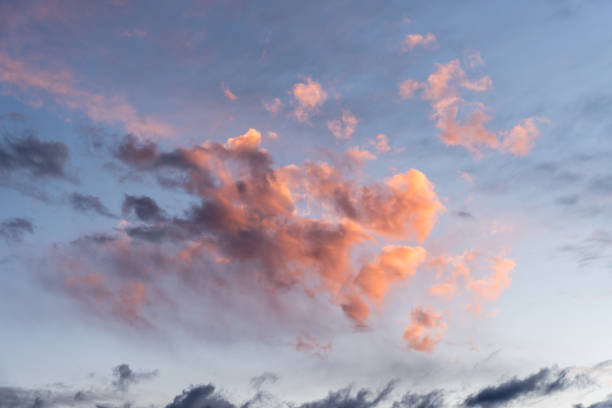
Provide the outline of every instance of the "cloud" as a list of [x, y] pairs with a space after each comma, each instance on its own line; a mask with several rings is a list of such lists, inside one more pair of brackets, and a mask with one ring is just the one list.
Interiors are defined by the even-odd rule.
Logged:
[[468, 50], [465, 54], [465, 61], [468, 67], [473, 69], [476, 68], [480, 67], [484, 65], [484, 61], [481, 55], [478, 51], [474, 50]]
[[271, 101], [262, 101], [262, 103], [265, 109], [273, 115], [277, 115], [280, 111], [283, 105], [281, 99], [277, 97], [278, 98], [275, 98]]
[[407, 79], [399, 84], [399, 89], [398, 93], [401, 99], [409, 99], [413, 97], [417, 91], [423, 88], [424, 84], [418, 81], [411, 79]]
[[370, 144], [374, 146], [377, 152], [382, 153], [386, 153], [390, 151], [391, 149], [388, 143], [388, 139], [386, 135], [382, 134], [378, 134], [375, 140], [370, 140]]
[[5, 137], [3, 146], [0, 145], [0, 173], [10, 173], [19, 170], [23, 170], [37, 177], [65, 177], [64, 167], [69, 158], [69, 151], [66, 145], [61, 142], [52, 142], [40, 141], [33, 131], [27, 129], [20, 138]]
[[26, 233], [32, 234], [34, 231], [34, 227], [32, 223], [28, 220], [23, 218], [13, 218], [2, 221], [0, 224], [0, 237], [4, 238], [8, 242], [21, 242], [23, 239]]
[[327, 98], [327, 94], [323, 89], [320, 83], [312, 80], [311, 77], [306, 77], [304, 82], [299, 82], [294, 85], [291, 93], [294, 99], [293, 100], [296, 107], [294, 113], [299, 122], [308, 122], [309, 116], [318, 110], [323, 104]]
[[80, 212], [88, 213], [93, 212], [107, 217], [116, 218], [102, 203], [98, 197], [90, 195], [86, 195], [74, 192], [69, 197], [72, 208]]
[[463, 405], [469, 407], [480, 407], [484, 408], [493, 407], [504, 406], [509, 403], [523, 398], [536, 396], [545, 397], [564, 390], [574, 385], [582, 383], [588, 380], [583, 374], [573, 375], [570, 369], [560, 370], [554, 366], [553, 368], [544, 368], [537, 372], [522, 379], [515, 377], [499, 384], [486, 387], [475, 393], [470, 395], [464, 400]]
[[141, 116], [134, 107], [119, 96], [107, 96], [103, 94], [90, 91], [77, 86], [77, 81], [69, 71], [51, 72], [29, 65], [25, 62], [0, 52], [0, 81], [14, 86], [26, 93], [32, 90], [43, 92], [56, 103], [62, 105], [71, 110], [82, 110], [94, 121], [112, 124], [122, 123], [127, 131], [142, 137], [165, 137], [172, 136], [176, 133], [173, 127], [151, 116]]
[[113, 384], [116, 388], [122, 391], [127, 391], [128, 388], [133, 384], [156, 377], [158, 374], [157, 370], [146, 372], [134, 372], [128, 364], [123, 363], [113, 368], [113, 373], [115, 377]]
[[418, 90], [422, 90], [421, 97], [430, 102], [433, 111], [432, 116], [436, 126], [442, 132], [437, 136], [448, 145], [456, 145], [465, 147], [479, 158], [482, 154], [482, 150], [486, 148], [493, 149], [519, 156], [527, 155], [533, 148], [540, 131], [536, 126], [537, 122], [549, 123], [546, 119], [535, 117], [526, 118], [509, 130], [494, 132], [487, 129], [486, 125], [492, 118], [489, 113], [490, 109], [480, 102], [470, 102], [463, 98], [462, 91], [466, 90], [477, 93], [489, 90], [493, 86], [490, 78], [485, 76], [475, 79], [470, 79], [460, 65], [459, 60], [452, 60], [445, 64], [436, 63], [436, 70], [430, 74], [425, 83], [410, 79], [403, 81], [399, 86], [399, 94], [402, 99], [412, 98]]
[[414, 275], [417, 269], [425, 260], [427, 255], [425, 249], [421, 247], [416, 247], [396, 246], [393, 245], [389, 246], [385, 246], [381, 252], [373, 263], [367, 263], [362, 266], [355, 282], [365, 295], [371, 299], [379, 301], [383, 299], [391, 284], [397, 281], [404, 280]]
[[172, 403], [166, 405], [166, 408], [198, 408], [202, 407], [211, 408], [235, 408], [236, 406], [228, 401], [223, 397], [215, 393], [215, 387], [211, 384], [206, 385], [195, 386], [183, 391], [183, 393], [175, 397]]
[[446, 406], [444, 400], [444, 394], [442, 390], [435, 390], [425, 394], [407, 393], [402, 397], [400, 401], [395, 401], [392, 406], [392, 408], [443, 408]]
[[278, 375], [275, 374], [271, 372], [265, 372], [255, 377], [251, 378], [250, 383], [255, 389], [261, 389], [262, 386], [267, 383], [272, 383], [270, 384], [276, 383], [279, 379]]
[[154, 200], [147, 196], [141, 196], [139, 197], [126, 194], [122, 206], [122, 212], [125, 217], [133, 211], [136, 216], [142, 221], [161, 221], [165, 219], [164, 211], [160, 208]]
[[221, 87], [226, 98], [232, 102], [237, 100], [238, 98], [231, 90], [222, 83], [221, 86]]
[[309, 402], [299, 405], [299, 408], [373, 408], [378, 406], [388, 398], [393, 389], [394, 383], [390, 381], [387, 386], [378, 392], [374, 393], [367, 389], [360, 389], [354, 396], [352, 393], [352, 389], [348, 387], [337, 391], [333, 391], [325, 398], [317, 401]]
[[350, 167], [354, 166], [358, 167], [364, 164], [365, 161], [375, 160], [376, 156], [367, 150], [362, 150], [358, 147], [353, 147], [348, 149], [345, 153], [345, 157]]
[[590, 404], [588, 406], [581, 403], [577, 404], [574, 405], [573, 408], [612, 408], [612, 396], [609, 396], [608, 399]]
[[435, 35], [431, 33], [424, 34], [426, 35], [418, 34], [409, 34], [405, 37], [402, 50], [405, 52], [408, 51], [413, 51], [416, 47], [431, 48], [435, 48], [437, 45], [437, 40]]
[[311, 353], [320, 358], [325, 358], [327, 354], [331, 351], [332, 347], [332, 342], [330, 341], [325, 344], [321, 344], [317, 339], [310, 334], [305, 332], [298, 336], [295, 346], [295, 350]]
[[[177, 296], [174, 291], [186, 289], [198, 293], [196, 302], [249, 302], [249, 311], [282, 302], [286, 293], [331, 308], [356, 330], [377, 327], [373, 322], [380, 314], [369, 314], [372, 307], [382, 310], [387, 293], [396, 285], [413, 280], [419, 269], [432, 270], [436, 256], [440, 258], [436, 285], [422, 291], [424, 296], [437, 295], [440, 301], [451, 298], [457, 285], [471, 283], [473, 290], [464, 292], [479, 301], [492, 300], [506, 286], [507, 270], [473, 277], [467, 267], [460, 268], [464, 258], [430, 254], [425, 248], [427, 238], [445, 210], [431, 181], [420, 171], [411, 169], [393, 174], [386, 179], [363, 181], [360, 174], [322, 161], [275, 166], [272, 156], [261, 146], [262, 134], [253, 128], [224, 142], [208, 141], [194, 146], [163, 150], [156, 144], [127, 135], [115, 151], [116, 158], [141, 175], [153, 177], [172, 195], [178, 191], [191, 197], [190, 204], [174, 214], [166, 214], [151, 197], [126, 194], [122, 208], [123, 216], [138, 219], [138, 224], [120, 224], [112, 233], [86, 236], [55, 252], [54, 285], [75, 299], [85, 309], [99, 316], [138, 328], [158, 330], [166, 319], [173, 321], [190, 302], [170, 302]], [[413, 350], [429, 352], [439, 342], [444, 325], [435, 311], [415, 309], [404, 341]], [[299, 327], [291, 323], [276, 330], [289, 330], [292, 338], [301, 332], [296, 348], [320, 355], [327, 353], [326, 344], [302, 333], [320, 333], [308, 325]], [[288, 304], [274, 310], [289, 321], [300, 311]], [[248, 299], [236, 299], [233, 290], [249, 293]], [[185, 326], [202, 324], [188, 319], [181, 320]]]
[[405, 328], [403, 337], [406, 342], [409, 349], [431, 353], [436, 345], [441, 341], [446, 326], [442, 319], [442, 316], [429, 310], [424, 309], [420, 306], [416, 306], [411, 312], [411, 323]]
[[336, 138], [341, 139], [348, 139], [352, 136], [355, 131], [358, 121], [355, 115], [353, 115], [349, 110], [343, 110], [342, 115], [340, 119], [335, 119], [328, 122], [328, 128]]

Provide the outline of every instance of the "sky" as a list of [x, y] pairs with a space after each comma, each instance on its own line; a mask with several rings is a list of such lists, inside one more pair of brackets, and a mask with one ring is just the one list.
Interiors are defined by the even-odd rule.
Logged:
[[612, 115], [612, 27], [612, 3], [606, 0], [476, 1], [349, 1], [317, 2], [222, 0], [148, 1], [0, 0], [0, 407], [325, 408], [561, 407], [612, 408], [612, 327], [608, 323], [612, 302]]

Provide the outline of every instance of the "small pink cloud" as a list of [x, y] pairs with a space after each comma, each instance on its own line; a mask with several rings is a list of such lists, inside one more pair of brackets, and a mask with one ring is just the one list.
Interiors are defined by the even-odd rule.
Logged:
[[327, 94], [323, 89], [320, 83], [312, 80], [310, 77], [306, 77], [304, 82], [295, 83], [291, 93], [294, 99], [296, 106], [294, 113], [299, 122], [307, 122], [309, 118], [310, 114], [317, 111], [320, 106], [324, 103], [327, 98]]
[[343, 110], [341, 118], [339, 119], [332, 120], [328, 122], [328, 128], [336, 138], [341, 139], [348, 139], [352, 136], [355, 131], [358, 120], [356, 116], [347, 110]]
[[413, 51], [417, 47], [430, 48], [434, 48], [437, 44], [437, 40], [435, 35], [431, 33], [424, 34], [426, 35], [418, 34], [410, 34], [406, 35], [403, 45], [403, 51], [405, 52], [408, 50]]

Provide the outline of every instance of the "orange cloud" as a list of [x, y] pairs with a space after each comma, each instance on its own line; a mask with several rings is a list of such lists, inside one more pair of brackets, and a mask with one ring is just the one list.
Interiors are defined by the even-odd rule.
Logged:
[[438, 216], [444, 209], [437, 196], [433, 185], [424, 174], [417, 170], [413, 169], [395, 175], [383, 183], [359, 186], [344, 180], [340, 171], [336, 168], [324, 163], [315, 164], [307, 163], [303, 169], [294, 168], [287, 172], [294, 174], [289, 178], [302, 182], [306, 192], [323, 201], [329, 203], [338, 214], [357, 222], [365, 228], [390, 237], [415, 239], [421, 242], [425, 239], [434, 225]]
[[508, 275], [515, 269], [515, 264], [514, 260], [506, 258], [494, 258], [492, 269], [493, 268], [494, 272], [488, 279], [473, 280], [468, 283], [468, 287], [474, 291], [479, 296], [488, 300], [494, 300], [498, 298], [501, 292], [511, 284], [511, 279]]
[[299, 122], [307, 122], [311, 113], [316, 112], [320, 106], [324, 103], [327, 98], [327, 94], [323, 89], [320, 83], [312, 80], [310, 77], [306, 77], [304, 82], [296, 83], [293, 88], [292, 93], [295, 104], [297, 105], [294, 113]]
[[45, 92], [53, 101], [70, 109], [84, 111], [91, 119], [112, 124], [121, 123], [125, 128], [129, 132], [142, 137], [166, 137], [176, 135], [173, 127], [150, 116], [143, 116], [137, 113], [136, 109], [122, 98], [118, 96], [108, 96], [83, 89], [77, 86], [77, 82], [69, 71], [57, 72], [46, 71], [34, 67], [0, 52], [0, 81], [10, 83], [23, 91], [36, 90]]
[[358, 147], [352, 147], [345, 152], [345, 156], [349, 163], [355, 165], [360, 166], [366, 161], [371, 160], [375, 160], [376, 156], [367, 150], [362, 150]]
[[427, 33], [426, 35], [418, 34], [410, 34], [406, 35], [403, 45], [403, 51], [412, 50], [419, 46], [426, 48], [434, 48], [437, 44], [437, 40], [435, 35], [431, 33]]
[[374, 263], [367, 263], [361, 267], [360, 272], [355, 281], [357, 285], [362, 291], [367, 296], [371, 299], [378, 301], [382, 300], [392, 283], [403, 280], [415, 274], [417, 267], [425, 261], [426, 255], [425, 249], [421, 247], [390, 246], [385, 246]]
[[468, 90], [474, 92], [483, 92], [492, 88], [492, 80], [486, 76], [475, 79], [470, 79], [460, 65], [459, 60], [453, 60], [445, 64], [436, 64], [436, 69], [423, 83], [410, 79], [400, 83], [400, 97], [405, 99], [414, 96], [415, 92], [422, 89], [422, 98], [430, 101], [433, 110], [432, 117], [437, 128], [441, 131], [438, 136], [448, 145], [457, 145], [465, 147], [479, 157], [484, 148], [494, 149], [520, 156], [528, 154], [533, 147], [539, 132], [535, 125], [536, 118], [528, 118], [524, 120], [509, 131], [494, 132], [487, 129], [486, 125], [491, 119], [488, 107], [478, 102], [469, 102], [462, 98], [462, 90]]
[[347, 110], [343, 110], [342, 115], [340, 119], [335, 119], [328, 122], [328, 128], [336, 138], [343, 139], [348, 139], [352, 136], [355, 131], [358, 120], [351, 112]]
[[[435, 285], [430, 287], [429, 294], [450, 299], [459, 284], [464, 284], [477, 299], [487, 299], [504, 288], [504, 262], [497, 262], [492, 277], [475, 280], [469, 270], [476, 253], [468, 252], [458, 256], [431, 256], [421, 245], [391, 245], [387, 240], [424, 242], [444, 210], [433, 184], [421, 171], [410, 169], [383, 180], [363, 183], [358, 173], [323, 162], [307, 162], [275, 168], [271, 154], [261, 146], [262, 136], [257, 129], [249, 129], [244, 133], [223, 142], [207, 141], [199, 145], [164, 151], [155, 143], [127, 136], [116, 151], [117, 158], [135, 170], [166, 178], [163, 183], [190, 195], [194, 204], [172, 216], [168, 215], [154, 221], [138, 220], [132, 213], [125, 216], [133, 221], [122, 223], [114, 230], [119, 237], [115, 239], [102, 239], [89, 246], [83, 242], [74, 245], [72, 256], [58, 268], [65, 278], [65, 290], [97, 313], [114, 317], [128, 324], [145, 326], [161, 310], [159, 302], [166, 302], [175, 278], [180, 284], [213, 292], [237, 287], [248, 292], [247, 299], [263, 295], [276, 314], [292, 313], [291, 307], [278, 306], [284, 294], [300, 292], [309, 297], [317, 297], [343, 313], [355, 329], [367, 328], [372, 318], [371, 308], [381, 306], [393, 285], [413, 279], [419, 269], [437, 270]], [[410, 349], [430, 352], [442, 337], [445, 325], [440, 316], [423, 308], [414, 308], [410, 325], [405, 329], [404, 338]], [[315, 353], [326, 354], [327, 346], [304, 334], [299, 337], [295, 348]], [[380, 247], [375, 259], [365, 259], [364, 245]], [[351, 152], [359, 159], [367, 159], [372, 153], [355, 148]], [[177, 271], [169, 277], [168, 270]]]
[[403, 338], [407, 343], [407, 347], [414, 350], [429, 353], [433, 352], [434, 348], [442, 339], [446, 326], [442, 319], [441, 315], [435, 313], [429, 310], [425, 310], [420, 306], [416, 306], [411, 313], [411, 322], [404, 330]]

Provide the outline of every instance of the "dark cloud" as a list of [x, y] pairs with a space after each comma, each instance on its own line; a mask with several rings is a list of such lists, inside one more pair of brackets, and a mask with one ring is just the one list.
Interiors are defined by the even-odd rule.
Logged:
[[474, 218], [472, 214], [466, 211], [458, 211], [454, 213], [456, 214], [455, 215], [461, 218], [467, 219], [471, 219]]
[[583, 405], [582, 403], [573, 405], [573, 408], [612, 408], [612, 395], [610, 395], [606, 400], [597, 402], [589, 405]]
[[276, 383], [279, 379], [277, 375], [273, 373], [269, 372], [265, 372], [260, 375], [252, 378], [250, 382], [253, 387], [257, 389], [259, 389], [266, 383]]
[[403, 396], [401, 400], [393, 403], [392, 408], [443, 408], [445, 405], [444, 399], [444, 395], [443, 391], [439, 390], [435, 390], [425, 394], [407, 393]]
[[66, 145], [60, 142], [50, 142], [40, 141], [33, 131], [25, 130], [22, 138], [5, 137], [3, 145], [0, 145], [0, 173], [10, 173], [17, 170], [23, 170], [29, 172], [32, 176], [47, 177], [65, 177], [64, 167], [69, 157], [69, 151]]
[[305, 403], [299, 406], [301, 408], [371, 408], [379, 406], [379, 404], [386, 400], [393, 389], [394, 383], [390, 381], [387, 386], [380, 391], [376, 393], [366, 389], [360, 389], [357, 393], [353, 395], [352, 388], [348, 387], [337, 391], [330, 392], [327, 397], [321, 400], [312, 402]]
[[154, 221], [161, 221], [165, 219], [164, 211], [160, 208], [154, 200], [147, 196], [142, 196], [138, 197], [129, 195], [125, 195], [122, 207], [122, 211], [124, 216], [128, 215], [133, 211], [140, 220], [149, 222]]
[[76, 245], [83, 244], [91, 243], [98, 244], [104, 244], [112, 242], [117, 240], [118, 238], [115, 236], [103, 233], [96, 233], [87, 235], [80, 237], [71, 243]]
[[108, 217], [115, 218], [115, 217], [102, 203], [98, 197], [91, 195], [80, 194], [75, 192], [71, 194], [69, 198], [72, 208], [78, 211], [86, 213], [96, 213], [100, 215]]
[[11, 218], [13, 219], [8, 219], [0, 223], [0, 237], [4, 238], [7, 242], [19, 242], [23, 240], [25, 234], [28, 233], [32, 234], [34, 231], [34, 227], [31, 222], [26, 219], [22, 218]]
[[498, 407], [525, 397], [546, 396], [566, 389], [573, 385], [588, 380], [583, 376], [573, 377], [569, 375], [569, 369], [560, 370], [555, 368], [543, 368], [540, 371], [522, 379], [515, 377], [505, 382], [495, 385], [489, 386], [469, 396], [464, 400], [463, 405], [469, 407]]
[[235, 405], [229, 402], [223, 397], [215, 393], [215, 387], [211, 384], [208, 385], [196, 386], [184, 391], [179, 395], [175, 397], [172, 403], [166, 405], [166, 408], [235, 408]]
[[146, 372], [136, 372], [132, 370], [128, 364], [120, 364], [113, 369], [113, 373], [116, 378], [113, 382], [113, 385], [117, 388], [122, 391], [126, 391], [131, 385], [142, 381], [156, 377], [158, 374], [157, 370]]

